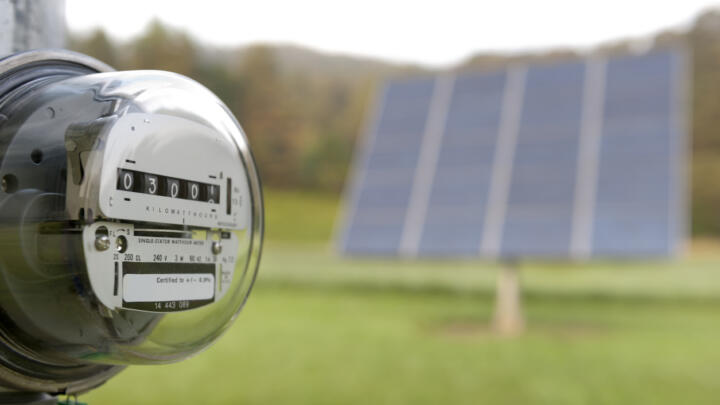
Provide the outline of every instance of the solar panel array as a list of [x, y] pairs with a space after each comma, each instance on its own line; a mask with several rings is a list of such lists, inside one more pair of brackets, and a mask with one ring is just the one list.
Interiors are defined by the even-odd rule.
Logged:
[[552, 65], [521, 66], [498, 72], [389, 80], [381, 91], [362, 144], [358, 151], [347, 195], [345, 217], [337, 237], [342, 253], [356, 255], [523, 257], [589, 258], [599, 256], [622, 257], [670, 256], [678, 250], [686, 237], [685, 172], [686, 136], [684, 102], [687, 77], [685, 55], [680, 51], [669, 50], [609, 59], [595, 57], [584, 61]]

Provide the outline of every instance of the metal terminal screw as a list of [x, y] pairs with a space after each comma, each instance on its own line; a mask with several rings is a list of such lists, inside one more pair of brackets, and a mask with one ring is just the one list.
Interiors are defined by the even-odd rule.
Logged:
[[212, 253], [216, 255], [220, 254], [222, 251], [222, 245], [217, 241], [213, 241], [212, 246]]
[[106, 235], [97, 235], [95, 241], [95, 248], [100, 251], [104, 251], [108, 249], [110, 246], [110, 238]]
[[116, 248], [118, 253], [123, 253], [127, 250], [128, 244], [127, 238], [125, 236], [121, 235], [117, 237], [116, 242], [117, 247]]

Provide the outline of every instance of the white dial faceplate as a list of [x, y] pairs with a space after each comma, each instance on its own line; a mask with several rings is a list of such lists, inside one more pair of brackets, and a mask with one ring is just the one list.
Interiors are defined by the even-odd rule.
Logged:
[[[251, 216], [251, 204], [246, 170], [234, 141], [204, 125], [189, 119], [161, 114], [127, 113], [112, 123], [110, 128], [96, 139], [98, 143], [82, 159], [87, 162], [85, 180], [78, 188], [79, 198], [91, 209], [95, 200], [102, 216], [108, 220], [83, 226], [83, 246], [91, 285], [98, 299], [110, 309], [127, 309], [156, 312], [172, 312], [190, 309], [218, 301], [230, 287], [239, 249], [239, 234], [248, 227]], [[95, 244], [105, 232], [111, 245], [104, 250]], [[213, 245], [220, 245], [220, 251], [213, 250]], [[138, 230], [138, 224], [147, 229]]]
[[[247, 227], [250, 214], [250, 203], [246, 172], [236, 146], [233, 141], [197, 122], [169, 115], [128, 113], [117, 120], [107, 135], [102, 155], [102, 166], [98, 202], [104, 218], [239, 230]], [[96, 164], [89, 167], [101, 166]]]

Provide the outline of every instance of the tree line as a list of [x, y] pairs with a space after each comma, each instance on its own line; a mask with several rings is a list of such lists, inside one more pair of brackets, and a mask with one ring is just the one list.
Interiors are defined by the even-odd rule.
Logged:
[[[139, 37], [121, 43], [111, 38], [101, 29], [84, 35], [70, 34], [70, 48], [95, 57], [120, 70], [135, 69], [156, 69], [173, 71], [195, 79], [217, 94], [237, 116], [249, 138], [265, 185], [286, 188], [307, 188], [338, 193], [344, 184], [356, 139], [362, 129], [376, 86], [385, 78], [399, 75], [428, 74], [432, 70], [418, 66], [391, 64], [376, 60], [324, 54], [297, 47], [266, 45], [230, 48], [213, 47], [199, 42], [184, 32], [154, 20]], [[688, 165], [693, 235], [720, 235], [720, 11], [710, 11], [700, 15], [690, 26], [681, 31], [666, 31], [640, 41], [618, 41], [601, 45], [595, 51], [610, 54], [621, 54], [635, 51], [637, 47], [651, 48], [682, 46], [689, 51], [692, 74], [689, 104], [692, 155]], [[479, 54], [452, 68], [459, 71], [499, 69], [518, 62], [566, 61], [584, 57], [576, 51], [559, 49], [549, 52], [508, 55], [498, 54]]]

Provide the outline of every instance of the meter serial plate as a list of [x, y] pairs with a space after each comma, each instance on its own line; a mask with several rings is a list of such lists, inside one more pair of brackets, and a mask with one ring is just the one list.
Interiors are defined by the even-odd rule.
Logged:
[[[110, 309], [129, 309], [154, 312], [173, 312], [196, 308], [219, 300], [230, 287], [237, 258], [238, 240], [237, 231], [222, 232], [214, 231], [176, 231], [136, 229], [134, 225], [109, 222], [97, 222], [83, 228], [83, 243], [91, 285], [99, 300]], [[98, 246], [97, 241], [106, 236], [109, 244]]]

